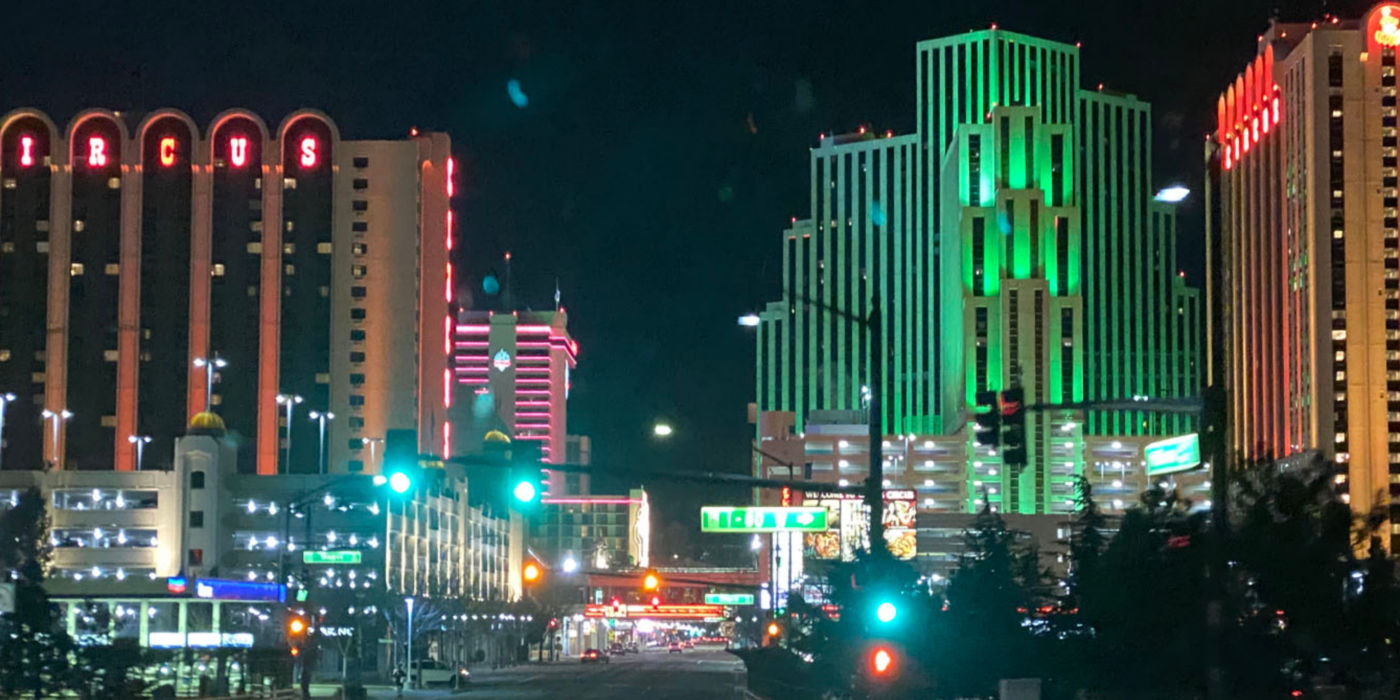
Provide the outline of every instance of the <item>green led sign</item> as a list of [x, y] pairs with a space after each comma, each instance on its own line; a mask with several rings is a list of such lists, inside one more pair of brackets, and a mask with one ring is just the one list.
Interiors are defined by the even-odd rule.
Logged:
[[827, 510], [823, 507], [750, 507], [704, 506], [701, 511], [703, 532], [736, 533], [799, 531], [824, 532], [827, 528]]
[[1191, 434], [1150, 443], [1144, 448], [1144, 455], [1148, 476], [1157, 476], [1191, 470], [1201, 465], [1199, 438], [1198, 433]]
[[303, 563], [308, 564], [337, 565], [362, 563], [362, 552], [355, 550], [336, 550], [332, 551], [303, 551]]
[[745, 605], [753, 605], [755, 598], [753, 594], [743, 593], [707, 593], [704, 598], [705, 604], [738, 606]]

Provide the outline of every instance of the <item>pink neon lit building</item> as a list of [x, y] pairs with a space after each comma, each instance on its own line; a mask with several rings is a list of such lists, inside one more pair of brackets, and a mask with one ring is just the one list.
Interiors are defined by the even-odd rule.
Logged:
[[[313, 410], [336, 414], [325, 428], [325, 469], [331, 472], [376, 471], [388, 430], [418, 429], [419, 452], [436, 453], [446, 444], [450, 338], [453, 163], [447, 134], [424, 132], [387, 140], [343, 140], [335, 121], [315, 110], [299, 110], [273, 123], [248, 110], [230, 109], [201, 124], [175, 108], [135, 115], [94, 108], [77, 113], [64, 127], [37, 109], [21, 109], [0, 115], [0, 368], [0, 396], [15, 394], [5, 413], [5, 469], [136, 470], [170, 468], [174, 440], [206, 406], [221, 416], [239, 447], [239, 472], [265, 474], [318, 472], [320, 427], [307, 416]], [[300, 397], [289, 425], [277, 395]]]
[[[577, 366], [578, 343], [568, 333], [566, 313], [562, 310], [547, 312], [512, 312], [460, 311], [454, 331], [452, 371], [454, 384], [449, 415], [454, 426], [451, 441], [453, 454], [479, 452], [482, 439], [489, 430], [501, 430], [516, 440], [539, 441], [542, 458], [547, 462], [568, 462], [567, 404], [572, 370]], [[575, 490], [558, 481], [563, 475], [550, 472], [550, 493], [560, 494]]]

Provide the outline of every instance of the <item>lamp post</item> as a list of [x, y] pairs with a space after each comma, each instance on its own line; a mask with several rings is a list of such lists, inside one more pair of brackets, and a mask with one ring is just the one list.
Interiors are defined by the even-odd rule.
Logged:
[[414, 597], [404, 597], [407, 612], [406, 623], [406, 652], [408, 679], [410, 689], [416, 687], [413, 673], [412, 658]]
[[193, 361], [193, 365], [197, 368], [201, 368], [205, 370], [206, 385], [205, 406], [205, 412], [211, 411], [212, 403], [212, 387], [216, 370], [221, 369], [227, 366], [228, 362], [216, 353], [213, 356], [196, 358]]
[[294, 406], [303, 402], [303, 397], [299, 395], [287, 394], [279, 394], [275, 397], [278, 405], [285, 406], [286, 414], [285, 449], [285, 455], [284, 459], [285, 465], [283, 473], [290, 473], [291, 461], [290, 463], [292, 436], [292, 423]]
[[133, 444], [135, 448], [136, 458], [136, 470], [141, 472], [144, 452], [144, 446], [152, 442], [153, 438], [147, 435], [129, 435], [128, 438], [129, 443]]
[[370, 460], [369, 465], [372, 471], [376, 473], [382, 471], [376, 461], [376, 455], [375, 448], [376, 444], [383, 445], [385, 438], [377, 438], [361, 437], [362, 445], [368, 446], [370, 453]]
[[319, 411], [313, 410], [309, 412], [309, 417], [313, 420], [319, 422], [319, 437], [318, 460], [317, 465], [318, 473], [326, 473], [328, 469], [325, 463], [325, 441], [326, 423], [335, 418], [335, 414], [328, 411]]
[[8, 393], [0, 394], [0, 466], [3, 466], [3, 454], [4, 440], [3, 433], [4, 429], [5, 411], [7, 404], [16, 400], [16, 395], [12, 393]]
[[41, 414], [43, 418], [52, 420], [52, 443], [53, 463], [56, 468], [59, 464], [60, 460], [59, 453], [59, 435], [61, 423], [70, 419], [74, 414], [66, 408], [56, 412], [48, 409], [44, 409]]

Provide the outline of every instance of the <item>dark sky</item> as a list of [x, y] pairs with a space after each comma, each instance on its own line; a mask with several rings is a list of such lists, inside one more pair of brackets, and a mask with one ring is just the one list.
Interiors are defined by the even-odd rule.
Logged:
[[[227, 106], [250, 107], [274, 125], [294, 107], [318, 107], [332, 115], [345, 138], [399, 138], [412, 126], [449, 131], [460, 163], [458, 261], [474, 284], [510, 249], [514, 258], [514, 289], [521, 302], [548, 309], [557, 277], [582, 352], [570, 408], [570, 432], [592, 435], [596, 463], [744, 471], [749, 457], [745, 406], [753, 394], [753, 340], [734, 319], [779, 294], [780, 232], [790, 217], [808, 211], [808, 150], [821, 132], [848, 131], [861, 124], [902, 133], [913, 130], [915, 41], [990, 25], [1082, 44], [1082, 81], [1136, 94], [1154, 103], [1155, 181], [1183, 181], [1199, 192], [1202, 137], [1213, 119], [1215, 96], [1253, 54], [1255, 38], [1276, 8], [1287, 19], [1317, 18], [1325, 9], [1356, 17], [1367, 5], [1351, 2], [1270, 3], [1259, 0], [946, 2], [703, 2], [648, 0], [636, 2], [241, 2], [192, 1], [159, 4], [32, 2], [6, 7], [5, 47], [0, 53], [0, 103], [46, 109], [61, 125], [87, 105], [140, 111], [168, 105], [186, 110], [202, 125]], [[652, 485], [664, 517], [693, 529], [699, 501], [743, 495]], [[1202, 277], [1200, 209], [1189, 204], [1181, 217], [1183, 265], [1195, 283]], [[649, 437], [656, 418], [672, 421], [678, 433], [664, 448]], [[518, 109], [505, 88], [517, 79], [530, 104]]]

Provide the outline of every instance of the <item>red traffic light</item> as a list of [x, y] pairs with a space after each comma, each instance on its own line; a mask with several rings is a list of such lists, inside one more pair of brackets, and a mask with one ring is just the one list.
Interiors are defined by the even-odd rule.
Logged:
[[872, 671], [877, 675], [887, 675], [893, 671], [895, 663], [894, 653], [888, 648], [882, 646], [876, 648], [872, 651], [870, 659]]

